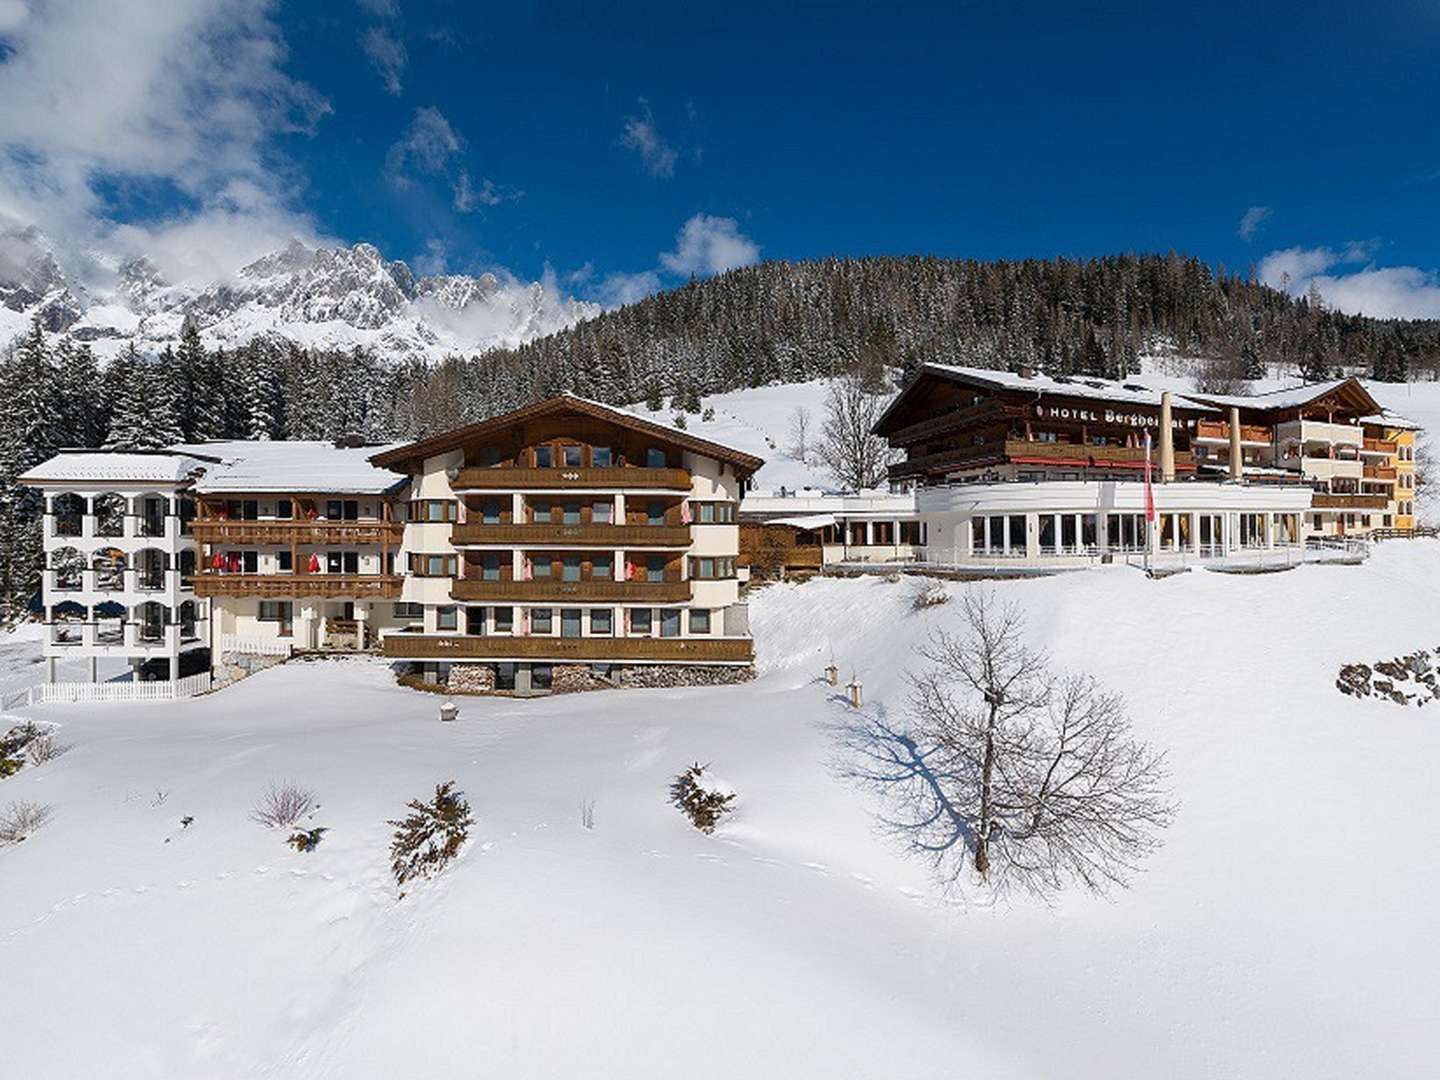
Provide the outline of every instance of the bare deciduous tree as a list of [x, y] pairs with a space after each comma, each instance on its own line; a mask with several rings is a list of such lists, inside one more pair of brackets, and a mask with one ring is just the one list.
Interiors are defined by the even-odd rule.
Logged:
[[991, 592], [970, 591], [961, 600], [964, 635], [937, 630], [920, 653], [929, 666], [912, 674], [908, 724], [892, 724], [881, 711], [857, 721], [848, 730], [850, 774], [887, 792], [892, 810], [885, 823], [910, 847], [927, 858], [947, 887], [963, 880], [967, 873], [998, 894], [1017, 889], [1048, 897], [1073, 882], [1100, 893], [1125, 884], [1173, 817], [1163, 756], [1132, 737], [1123, 699], [1084, 674], [1053, 674], [1045, 656], [1025, 645], [1019, 609], [998, 603]]
[[811, 415], [808, 409], [798, 405], [791, 413], [789, 428], [789, 455], [802, 463], [808, 462], [812, 449], [810, 445], [810, 437]]
[[267, 827], [292, 827], [315, 808], [314, 794], [294, 783], [272, 783], [264, 796], [252, 811], [252, 819]]
[[873, 434], [872, 429], [886, 408], [887, 398], [868, 392], [861, 377], [851, 375], [835, 380], [826, 399], [825, 415], [816, 452], [844, 489], [855, 491], [872, 488], [884, 483], [887, 477], [887, 467], [896, 457], [885, 439]]

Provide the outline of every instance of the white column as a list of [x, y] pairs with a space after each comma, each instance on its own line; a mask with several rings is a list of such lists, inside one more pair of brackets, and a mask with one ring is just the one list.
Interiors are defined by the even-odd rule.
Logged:
[[519, 524], [525, 522], [524, 509], [524, 502], [525, 496], [518, 492], [512, 493], [512, 523]]
[[53, 656], [46, 658], [47, 676], [47, 682], [53, 685], [56, 681], [56, 658]]
[[1200, 549], [1199, 520], [1200, 515], [1196, 512], [1190, 512], [1188, 516], [1190, 520], [1190, 533], [1192, 553], [1198, 556]]
[[613, 512], [616, 525], [622, 525], [626, 524], [626, 496], [622, 493], [617, 493], [614, 497], [614, 508]]
[[93, 683], [98, 682], [98, 661], [96, 656], [92, 655], [87, 660], [89, 682]]
[[366, 644], [369, 610], [369, 602], [357, 601], [354, 607], [357, 630], [356, 635], [358, 648], [364, 648]]

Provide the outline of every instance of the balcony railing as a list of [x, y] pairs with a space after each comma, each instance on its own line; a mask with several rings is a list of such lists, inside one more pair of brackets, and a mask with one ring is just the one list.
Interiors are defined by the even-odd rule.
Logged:
[[1376, 455], [1393, 456], [1397, 451], [1397, 443], [1393, 441], [1370, 438], [1364, 438], [1362, 446], [1362, 452], [1368, 455]]
[[1365, 479], [1392, 482], [1396, 480], [1397, 471], [1394, 467], [1369, 464], [1364, 465], [1363, 475]]
[[660, 661], [673, 662], [747, 663], [753, 661], [754, 650], [751, 638], [724, 638], [594, 637], [568, 638], [545, 636], [438, 636], [390, 632], [381, 639], [383, 656], [400, 659], [432, 659], [456, 661], [493, 659], [592, 662]]
[[674, 468], [651, 468], [630, 466], [537, 468], [497, 466], [463, 468], [451, 486], [455, 490], [578, 489], [658, 489], [687, 491], [692, 487], [689, 470]]
[[284, 521], [247, 521], [196, 519], [190, 525], [197, 542], [213, 544], [274, 545], [381, 544], [387, 542], [398, 546], [403, 537], [404, 523], [376, 521], [365, 522], [304, 520]]
[[394, 598], [400, 595], [402, 578], [394, 575], [338, 574], [228, 574], [207, 571], [196, 575], [193, 581], [195, 593], [199, 596], [252, 596], [266, 598]]
[[687, 581], [620, 581], [598, 580], [566, 581], [561, 579], [505, 580], [459, 579], [452, 584], [451, 595], [455, 600], [480, 602], [539, 601], [575, 602], [635, 602], [671, 603], [688, 601], [691, 597], [691, 583]]
[[467, 524], [454, 526], [450, 540], [454, 545], [485, 544], [520, 546], [550, 545], [596, 545], [610, 547], [688, 547], [691, 542], [690, 526], [532, 523], [518, 524]]
[[[943, 451], [912, 458], [890, 467], [889, 474], [892, 478], [911, 476], [934, 470], [963, 468], [973, 463], [988, 461], [1017, 461], [1048, 463], [1075, 468], [1143, 468], [1146, 453], [1143, 447], [1132, 447], [1008, 439], [1002, 444], [995, 442]], [[1175, 451], [1175, 464], [1178, 471], [1194, 471], [1194, 457], [1190, 451]], [[1159, 447], [1152, 450], [1152, 466], [1159, 470]]]
[[[1197, 440], [1228, 442], [1230, 437], [1230, 427], [1229, 422], [1201, 420], [1196, 423], [1193, 438]], [[1242, 443], [1261, 444], [1268, 445], [1271, 441], [1271, 430], [1261, 425], [1250, 425], [1240, 424], [1240, 436]]]
[[1385, 495], [1339, 494], [1316, 492], [1312, 497], [1311, 509], [1363, 510], [1384, 510], [1388, 508], [1389, 500]]

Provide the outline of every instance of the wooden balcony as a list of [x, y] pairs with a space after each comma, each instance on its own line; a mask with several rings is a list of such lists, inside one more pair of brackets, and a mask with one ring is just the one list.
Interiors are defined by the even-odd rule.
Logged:
[[453, 526], [451, 543], [458, 546], [481, 544], [514, 546], [591, 545], [614, 548], [633, 547], [688, 547], [692, 542], [690, 526], [532, 523], [516, 524], [467, 524]]
[[1342, 510], [1384, 510], [1388, 508], [1390, 499], [1385, 495], [1337, 494], [1317, 492], [1312, 497], [1311, 509], [1319, 510], [1325, 509]]
[[[1228, 442], [1230, 437], [1230, 424], [1223, 421], [1198, 420], [1192, 438], [1209, 442], [1218, 441]], [[1269, 445], [1272, 440], [1272, 434], [1270, 429], [1261, 425], [1249, 425], [1241, 424], [1240, 429], [1240, 436], [1242, 443], [1262, 444]]]
[[350, 544], [399, 545], [403, 537], [404, 523], [377, 521], [327, 521], [311, 520], [275, 521], [245, 521], [206, 519], [196, 519], [191, 524], [191, 531], [197, 542], [211, 544], [307, 546]]
[[1362, 452], [1371, 455], [1394, 455], [1397, 451], [1397, 443], [1393, 441], [1370, 438], [1364, 438], [1362, 445]]
[[528, 489], [555, 490], [578, 489], [632, 489], [690, 491], [691, 476], [688, 470], [675, 468], [652, 468], [625, 466], [603, 467], [568, 467], [544, 468], [496, 466], [463, 468], [451, 486], [453, 490], [491, 490], [508, 491]]
[[[913, 458], [890, 467], [889, 474], [892, 478], [920, 475], [928, 472], [947, 471], [985, 463], [999, 464], [1013, 462], [1063, 468], [1134, 469], [1142, 472], [1146, 453], [1143, 447], [1103, 446], [1073, 443], [1032, 441], [1008, 438], [1003, 444], [996, 442], [944, 451]], [[1175, 467], [1180, 472], [1194, 472], [1194, 458], [1192, 452], [1176, 450]], [[1158, 477], [1160, 451], [1157, 445], [1152, 451], [1152, 465]]]
[[402, 578], [394, 575], [332, 574], [233, 574], [207, 571], [196, 575], [193, 580], [194, 591], [199, 596], [218, 596], [276, 598], [331, 598], [352, 599], [395, 598], [400, 595]]
[[616, 662], [641, 661], [726, 663], [751, 663], [755, 654], [751, 638], [692, 638], [616, 637], [566, 638], [546, 636], [439, 636], [399, 633], [389, 633], [382, 637], [382, 655], [396, 659], [462, 661], [471, 660], [530, 660], [564, 662]]
[[1363, 468], [1363, 475], [1364, 479], [1391, 482], [1395, 482], [1397, 475], [1397, 471], [1395, 467], [1370, 464], [1365, 464]]
[[541, 579], [515, 581], [472, 579], [458, 579], [453, 582], [451, 595], [455, 600], [473, 602], [530, 602], [549, 601], [577, 603], [593, 602], [674, 603], [688, 601], [691, 597], [691, 584], [687, 581], [667, 581], [663, 582], [591, 580], [573, 581]]

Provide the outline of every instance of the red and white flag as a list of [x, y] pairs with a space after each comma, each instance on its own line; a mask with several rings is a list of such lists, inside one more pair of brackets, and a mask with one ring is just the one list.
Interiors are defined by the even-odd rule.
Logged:
[[1152, 440], [1148, 429], [1145, 433], [1144, 444], [1145, 454], [1144, 477], [1145, 513], [1146, 520], [1152, 524], [1156, 521], [1156, 514], [1151, 473], [1152, 467], [1151, 457], [1152, 447]]

